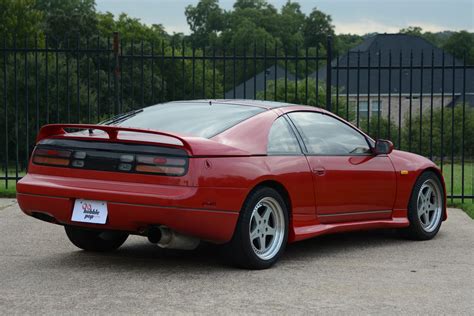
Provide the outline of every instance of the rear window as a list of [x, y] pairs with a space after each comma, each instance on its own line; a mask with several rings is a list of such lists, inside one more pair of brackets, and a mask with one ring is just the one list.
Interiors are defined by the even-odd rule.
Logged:
[[155, 129], [160, 131], [183, 134], [201, 137], [210, 138], [239, 123], [240, 122], [266, 110], [256, 107], [228, 104], [189, 103], [171, 103], [155, 105], [123, 116], [105, 123], [127, 127], [151, 129]]

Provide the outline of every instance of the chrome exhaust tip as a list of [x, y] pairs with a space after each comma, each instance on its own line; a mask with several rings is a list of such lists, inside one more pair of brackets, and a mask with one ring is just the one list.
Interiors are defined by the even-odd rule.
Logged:
[[170, 249], [193, 250], [197, 248], [201, 240], [195, 237], [180, 234], [172, 230], [169, 227], [161, 225], [163, 226], [151, 226], [148, 230], [147, 236], [149, 241], [157, 245], [162, 248]]

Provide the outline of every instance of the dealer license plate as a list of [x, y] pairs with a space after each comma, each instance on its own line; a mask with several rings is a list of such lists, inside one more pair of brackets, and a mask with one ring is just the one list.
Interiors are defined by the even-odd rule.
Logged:
[[108, 215], [107, 202], [103, 201], [76, 199], [74, 205], [72, 216], [72, 221], [89, 223], [100, 224], [105, 224]]

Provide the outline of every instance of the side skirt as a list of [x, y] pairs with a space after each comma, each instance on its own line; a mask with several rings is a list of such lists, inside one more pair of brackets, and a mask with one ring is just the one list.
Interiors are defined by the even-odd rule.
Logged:
[[398, 228], [409, 227], [409, 220], [405, 217], [395, 217], [393, 218], [384, 220], [380, 220], [358, 221], [327, 224], [321, 223], [317, 223], [310, 225], [294, 226], [294, 238], [291, 239], [291, 242], [302, 240], [325, 234], [344, 232], [375, 229]]

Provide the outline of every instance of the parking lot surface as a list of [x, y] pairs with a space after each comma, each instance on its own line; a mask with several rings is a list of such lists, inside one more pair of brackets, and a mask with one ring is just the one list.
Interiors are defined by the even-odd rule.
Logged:
[[265, 314], [438, 314], [474, 314], [474, 221], [460, 210], [450, 209], [448, 221], [443, 223], [440, 234], [432, 241], [417, 242], [400, 239], [393, 231], [362, 232], [325, 236], [289, 245], [282, 259], [272, 269], [261, 271], [245, 271], [228, 266], [222, 259], [218, 247], [204, 246], [192, 252], [164, 250], [151, 244], [143, 237], [132, 237], [116, 252], [108, 254], [94, 254], [78, 250], [68, 241], [62, 227], [42, 222], [24, 215], [14, 200], [0, 200], [0, 314], [158, 314], [196, 313], [207, 314], [231, 314], [242, 313]]

